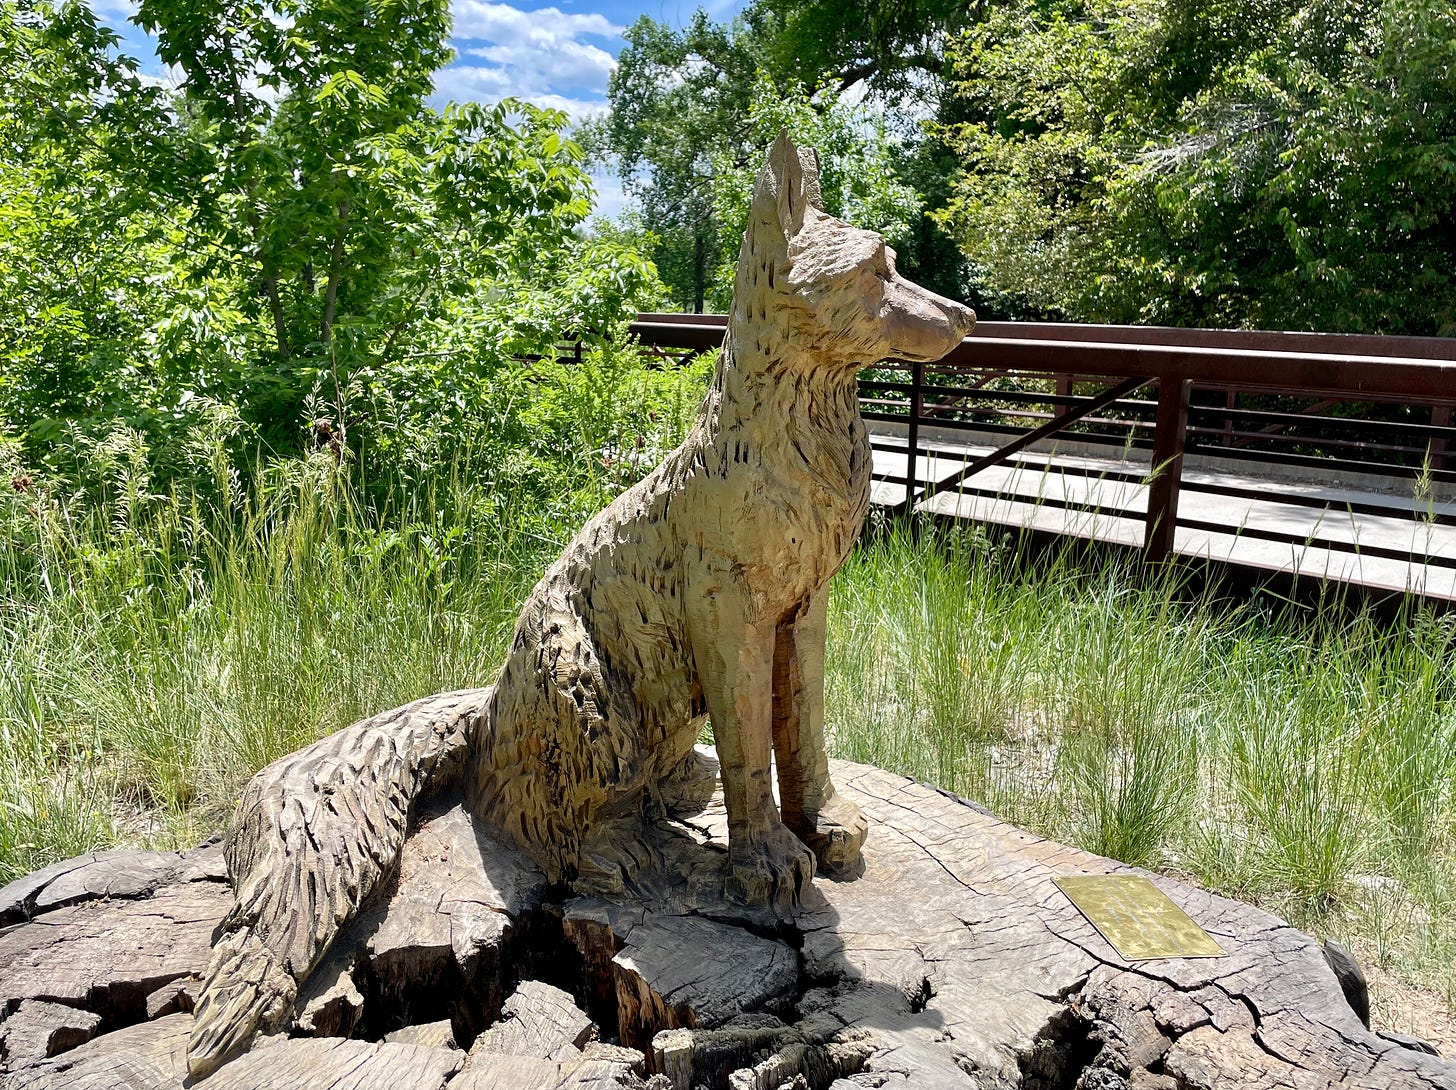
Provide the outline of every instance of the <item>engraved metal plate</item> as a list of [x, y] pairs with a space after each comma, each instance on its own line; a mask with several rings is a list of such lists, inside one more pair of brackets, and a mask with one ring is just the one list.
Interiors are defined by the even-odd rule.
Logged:
[[1105, 939], [1128, 961], [1168, 958], [1220, 957], [1227, 954], [1202, 928], [1148, 879], [1138, 875], [1061, 876], [1053, 881]]

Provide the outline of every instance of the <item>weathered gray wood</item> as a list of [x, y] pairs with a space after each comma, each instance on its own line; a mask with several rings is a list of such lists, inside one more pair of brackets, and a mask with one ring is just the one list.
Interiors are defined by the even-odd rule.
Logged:
[[222, 1090], [442, 1090], [460, 1068], [465, 1056], [460, 1050], [399, 1043], [376, 1043], [336, 1038], [274, 1039], [265, 1042], [217, 1072], [207, 1085]]
[[365, 999], [356, 979], [356, 950], [346, 949], [327, 959], [317, 972], [308, 980], [299, 996], [296, 1006], [297, 1014], [293, 1028], [303, 1035], [322, 1037], [349, 1037], [364, 1013]]
[[459, 1076], [450, 1083], [451, 1090], [522, 1090], [529, 1087], [533, 1090], [619, 1090], [623, 1088], [640, 1088], [645, 1085], [628, 1061], [611, 1053], [599, 1054], [590, 1052], [565, 1060], [550, 1060], [537, 1057], [489, 1053], [473, 1054]]
[[94, 1036], [101, 1022], [100, 1015], [73, 1007], [37, 1000], [25, 1000], [0, 1025], [0, 1063], [9, 1068], [54, 1056], [83, 1044]]
[[0, 1084], [3, 1090], [177, 1090], [185, 1077], [185, 1050], [192, 1019], [190, 1015], [178, 1014], [127, 1027], [94, 1039], [55, 1058], [11, 1071]]
[[[464, 1060], [461, 1051], [408, 1044], [376, 1043], [331, 1038], [295, 1040], [272, 1038], [262, 1040], [251, 1053], [219, 1072], [208, 1085], [230, 1090], [442, 1090]], [[179, 1090], [186, 1076], [185, 1047], [193, 1018], [181, 1013], [111, 1033], [47, 1062], [10, 1074], [3, 1090]]]
[[595, 1024], [576, 1005], [571, 994], [538, 981], [525, 981], [504, 1003], [501, 1018], [477, 1038], [471, 1049], [471, 1056], [486, 1052], [564, 1061], [575, 1058], [596, 1034]]
[[[262, 1038], [250, 1053], [222, 1067], [206, 1084], [231, 1088], [378, 1087], [394, 1090], [485, 1090], [490, 1087], [642, 1087], [655, 1072], [663, 1087], [779, 1088], [788, 1085], [891, 1088], [1234, 1090], [1276, 1088], [1456, 1090], [1456, 1063], [1369, 1032], [1350, 1007], [1320, 945], [1268, 914], [1164, 877], [1152, 879], [1228, 950], [1228, 957], [1124, 963], [1051, 882], [1056, 876], [1126, 870], [1119, 865], [1017, 830], [954, 798], [876, 769], [839, 764], [835, 783], [873, 822], [859, 879], [818, 883], [791, 924], [722, 902], [728, 857], [720, 800], [661, 827], [649, 839], [668, 867], [655, 884], [620, 897], [545, 900], [544, 878], [513, 849], [491, 844], [458, 806], [433, 809], [405, 848], [396, 900], [356, 922], [339, 953], [357, 960], [360, 990], [380, 1006], [364, 1025], [392, 1041]], [[192, 945], [194, 966], [203, 949], [194, 933], [221, 915], [217, 883], [197, 882], [157, 889], [145, 901], [73, 904], [0, 935], [0, 984], [10, 996], [0, 1036], [22, 1033], [28, 1004], [63, 995], [77, 1013], [107, 1011], [108, 1025], [137, 1020], [49, 1059], [18, 1060], [0, 1081], [3, 1090], [180, 1090], [191, 1015], [179, 1012], [146, 1023], [144, 1005], [114, 1002], [119, 983], [153, 976], [158, 956], [138, 954], [128, 932], [160, 950]], [[514, 1017], [479, 1034], [468, 1054], [449, 1042], [478, 1013], [392, 1030], [432, 987], [429, 980], [408, 978], [401, 993], [379, 985], [367, 930], [397, 912], [437, 911], [412, 883], [435, 871], [449, 873], [456, 896], [502, 917], [511, 939], [499, 947], [503, 979], [545, 968], [572, 985], [575, 997], [529, 982], [506, 1007]], [[603, 1014], [595, 1043], [579, 1008]], [[573, 949], [581, 964], [574, 982], [561, 978]], [[206, 913], [181, 908], [210, 890]], [[450, 972], [459, 972], [452, 943], [442, 948]], [[66, 956], [73, 944], [86, 971]]]
[[451, 1023], [448, 1019], [425, 1024], [408, 1026], [386, 1034], [384, 1040], [391, 1043], [422, 1045], [434, 1048], [458, 1049]]
[[232, 901], [226, 887], [217, 882], [194, 882], [162, 888], [146, 899], [121, 902], [92, 901], [46, 913], [31, 923], [0, 933], [0, 1009], [9, 1009], [23, 999], [46, 999], [89, 1008], [110, 1018], [144, 1017], [147, 996], [170, 981], [202, 973], [207, 963], [212, 933]]
[[549, 885], [538, 867], [518, 850], [491, 837], [457, 800], [441, 800], [425, 809], [404, 853], [398, 875], [380, 903], [368, 908], [340, 940], [338, 957], [358, 957], [387, 996], [428, 999], [446, 988], [454, 992], [455, 1030], [467, 1040], [499, 1016], [507, 987], [517, 975], [511, 964], [518, 941], [516, 921], [538, 909]]
[[1347, 949], [1336, 941], [1327, 939], [1323, 945], [1323, 951], [1326, 959], [1351, 1007], [1366, 1026], [1370, 1026], [1370, 1012], [1368, 983], [1361, 968]]
[[220, 844], [209, 844], [186, 852], [162, 853], [131, 851], [106, 851], [61, 861], [0, 888], [0, 926], [16, 923], [40, 913], [98, 898], [133, 899], [145, 897], [161, 886], [193, 881], [225, 881], [227, 877]]
[[145, 1003], [146, 1016], [149, 1020], [180, 1012], [190, 1013], [195, 1009], [196, 995], [201, 982], [199, 977], [189, 976], [170, 981], [148, 994]]
[[[487, 836], [459, 803], [448, 807], [436, 807], [422, 815], [387, 901], [363, 914], [356, 932], [365, 938], [370, 963], [387, 985], [400, 990], [419, 980], [433, 979], [452, 962], [466, 979], [474, 979], [498, 966], [501, 947], [510, 940], [511, 920], [539, 905], [548, 884], [540, 870], [520, 853]], [[496, 996], [491, 1015], [498, 1011], [501, 997]]]
[[609, 988], [617, 1013], [616, 1035], [625, 1043], [646, 1050], [655, 1032], [665, 1027], [692, 1026], [716, 1027], [746, 1013], [788, 1002], [798, 984], [798, 958], [785, 943], [763, 938], [740, 926], [668, 911], [646, 915], [597, 899], [579, 899], [565, 906], [563, 928], [588, 963], [596, 953], [601, 987]]
[[[824, 213], [816, 153], [796, 148], [785, 133], [776, 141], [756, 185], [738, 267], [729, 327], [710, 391], [690, 435], [659, 466], [585, 525], [533, 590], [520, 614], [510, 654], [493, 688], [430, 698], [354, 725], [262, 770], [245, 791], [226, 852], [239, 904], [225, 922], [197, 1007], [190, 1069], [200, 1078], [246, 1047], [254, 1032], [287, 1025], [300, 987], [346, 924], [390, 875], [415, 804], [424, 793], [463, 778], [471, 810], [532, 857], [551, 881], [614, 895], [663, 867], [657, 844], [644, 830], [644, 818], [689, 756], [706, 713], [722, 746], [729, 861], [721, 886], [734, 901], [791, 909], [815, 872], [851, 873], [868, 829], [857, 807], [834, 790], [822, 730], [827, 585], [859, 534], [869, 503], [871, 453], [856, 394], [856, 371], [876, 359], [938, 359], [959, 342], [975, 321], [969, 309], [901, 279], [881, 238]], [[386, 921], [375, 930], [375, 959], [446, 965], [455, 927], [418, 907], [408, 936]], [[498, 948], [489, 917], [476, 913], [464, 944]]]

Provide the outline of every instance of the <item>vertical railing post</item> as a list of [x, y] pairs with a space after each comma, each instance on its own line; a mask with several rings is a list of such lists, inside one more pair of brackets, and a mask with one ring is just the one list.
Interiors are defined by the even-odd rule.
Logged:
[[1188, 406], [1192, 382], [1187, 380], [1164, 378], [1159, 379], [1158, 401], [1145, 527], [1144, 548], [1146, 559], [1160, 562], [1172, 554], [1177, 521], [1177, 512], [1182, 464], [1186, 440]]
[[[1448, 441], [1443, 437], [1432, 439], [1428, 448], [1430, 469], [1435, 470], [1445, 469], [1448, 457]], [[1431, 426], [1436, 427], [1449, 427], [1452, 422], [1452, 404], [1434, 405], [1431, 411]]]
[[905, 480], [906, 489], [903, 509], [907, 514], [913, 511], [915, 500], [915, 494], [919, 484], [917, 477], [917, 463], [920, 421], [923, 404], [923, 389], [925, 370], [925, 362], [916, 360], [912, 364], [912, 387], [909, 402], [909, 415], [907, 431], [907, 466]]

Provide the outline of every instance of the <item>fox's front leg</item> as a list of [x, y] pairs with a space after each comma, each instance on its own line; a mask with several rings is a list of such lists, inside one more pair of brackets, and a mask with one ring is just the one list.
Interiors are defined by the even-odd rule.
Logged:
[[836, 793], [829, 775], [823, 725], [823, 710], [828, 588], [822, 589], [811, 601], [803, 615], [783, 623], [777, 629], [773, 668], [773, 742], [777, 764], [783, 822], [812, 849], [821, 869], [839, 875], [855, 868], [869, 826], [857, 807]]
[[690, 575], [687, 614], [692, 652], [714, 730], [729, 822], [729, 897], [745, 903], [788, 906], [797, 900], [814, 875], [814, 855], [782, 822], [772, 794], [772, 684], [776, 623], [754, 615], [747, 591], [733, 573], [704, 565]]

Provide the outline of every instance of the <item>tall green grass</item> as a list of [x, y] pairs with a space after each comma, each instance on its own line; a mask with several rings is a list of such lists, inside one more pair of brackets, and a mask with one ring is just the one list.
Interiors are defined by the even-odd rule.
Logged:
[[540, 571], [550, 543], [504, 524], [464, 545], [442, 529], [431, 498], [387, 527], [356, 504], [342, 476], [320, 456], [281, 480], [262, 482], [228, 520], [197, 518], [173, 496], [154, 503], [145, 519], [124, 526], [99, 517], [49, 528], [37, 548], [0, 559], [0, 576], [12, 591], [0, 619], [0, 879], [11, 878], [56, 858], [119, 840], [187, 844], [220, 830], [243, 782], [258, 768], [325, 732], [424, 694], [490, 682], [524, 594]]
[[[900, 528], [864, 542], [836, 579], [831, 600], [827, 714], [839, 755], [880, 764], [976, 798], [1011, 821], [1101, 854], [1190, 876], [1220, 891], [1256, 901], [1318, 931], [1332, 933], [1446, 995], [1456, 998], [1456, 901], [1456, 619], [1416, 610], [1392, 622], [1333, 602], [1320, 609], [1272, 611], [1249, 599], [1232, 603], [1192, 589], [1172, 568], [1153, 571], [1071, 550], [1029, 561], [974, 534]], [[1374, 923], [1380, 919], [1425, 921], [1415, 930]]]
[[[1010, 821], [1102, 854], [1187, 876], [1337, 937], [1394, 975], [1456, 998], [1456, 623], [1418, 610], [1394, 621], [1343, 608], [1277, 610], [1195, 592], [1176, 575], [1066, 552], [1031, 560], [975, 534], [899, 529], [868, 536], [832, 585], [826, 716], [837, 754], [902, 771], [980, 800]], [[66, 856], [110, 844], [188, 845], [222, 830], [242, 784], [257, 768], [325, 732], [424, 694], [492, 681], [522, 598], [582, 514], [622, 485], [636, 441], [588, 413], [567, 417], [561, 481], [577, 481], [543, 520], [538, 498], [476, 487], [501, 467], [448, 466], [397, 510], [366, 504], [327, 450], [258, 469], [245, 489], [221, 462], [215, 489], [157, 493], [122, 439], [91, 493], [75, 496], [15, 479], [0, 509], [0, 882]]]
[[[712, 360], [663, 370], [632, 347], [606, 344], [570, 365], [540, 362], [511, 377], [512, 396], [472, 436], [434, 437], [454, 452], [413, 483], [369, 486], [348, 450], [321, 449], [240, 469], [234, 460], [235, 413], [219, 404], [184, 445], [188, 466], [169, 465], [165, 489], [154, 482], [157, 458], [137, 433], [120, 424], [101, 440], [77, 440], [77, 459], [67, 472], [27, 465], [21, 445], [0, 432], [0, 883], [60, 858], [116, 842], [183, 846], [221, 831], [243, 783], [261, 766], [330, 730], [425, 694], [492, 682], [523, 597], [580, 522], [674, 446], [689, 426]], [[318, 403], [337, 435], [364, 408]], [[411, 439], [385, 430], [373, 440], [384, 447]]]

